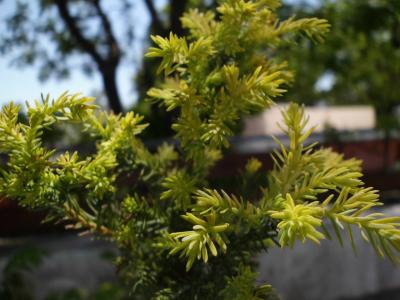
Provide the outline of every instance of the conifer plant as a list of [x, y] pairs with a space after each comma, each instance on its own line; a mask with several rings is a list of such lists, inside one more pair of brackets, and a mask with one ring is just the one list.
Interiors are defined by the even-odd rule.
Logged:
[[[306, 142], [313, 129], [308, 129], [303, 107], [292, 103], [283, 114], [283, 128], [291, 143], [285, 145], [276, 138], [277, 150], [273, 155], [274, 167], [268, 174], [262, 171], [261, 163], [252, 158], [241, 173], [249, 178], [257, 173], [268, 181], [266, 185], [250, 187], [260, 193], [249, 193], [244, 190], [230, 193], [209, 180], [210, 171], [229, 146], [234, 126], [244, 115], [267, 109], [293, 79], [286, 62], [275, 59], [274, 54], [282, 44], [293, 43], [301, 36], [320, 43], [330, 28], [327, 21], [315, 18], [278, 20], [275, 10], [281, 5], [280, 0], [220, 0], [216, 12], [191, 10], [183, 16], [182, 23], [188, 32], [188, 37], [179, 37], [172, 33], [168, 37], [152, 36], [155, 46], [149, 49], [147, 57], [161, 59], [159, 71], [165, 73], [165, 81], [148, 92], [149, 99], [162, 105], [169, 111], [175, 110], [177, 116], [173, 126], [177, 143], [173, 145], [164, 144], [155, 151], [149, 151], [138, 136], [146, 127], [142, 117], [132, 112], [118, 115], [99, 110], [87, 96], [63, 94], [53, 101], [48, 97], [32, 106], [27, 104], [27, 122], [20, 122], [18, 118], [21, 107], [12, 103], [3, 107], [0, 114], [0, 151], [6, 158], [0, 172], [0, 194], [16, 201], [24, 207], [45, 210], [51, 220], [68, 222], [68, 228], [81, 228], [115, 243], [120, 252], [115, 262], [119, 277], [131, 299], [278, 299], [269, 285], [256, 285], [255, 255], [271, 247], [293, 247], [296, 241], [318, 243], [335, 235], [341, 244], [345, 233], [353, 245], [352, 230], [358, 230], [380, 255], [396, 261], [400, 258], [400, 217], [388, 217], [368, 210], [381, 204], [377, 191], [363, 183], [360, 162], [354, 159], [349, 160], [329, 149], [318, 148]], [[47, 149], [41, 134], [64, 122], [78, 123], [96, 142], [96, 152], [89, 154]], [[330, 233], [327, 223], [334, 229]]]

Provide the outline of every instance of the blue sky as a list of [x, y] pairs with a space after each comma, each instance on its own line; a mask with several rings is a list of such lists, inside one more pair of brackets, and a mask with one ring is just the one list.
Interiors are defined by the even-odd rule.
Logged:
[[[32, 101], [36, 99], [40, 99], [41, 94], [50, 94], [53, 98], [65, 91], [73, 93], [79, 92], [88, 95], [95, 95], [100, 93], [102, 87], [100, 77], [95, 75], [91, 77], [87, 77], [78, 70], [73, 71], [69, 79], [61, 81], [51, 79], [45, 82], [39, 81], [37, 77], [37, 69], [33, 67], [20, 68], [10, 65], [11, 56], [0, 56], [0, 105], [13, 101], [18, 102]], [[118, 83], [124, 107], [130, 107], [135, 102], [136, 98], [132, 85], [132, 77], [135, 71], [135, 66], [130, 65], [121, 65], [118, 72]], [[143, 0], [135, 1], [136, 8], [133, 11], [133, 17], [135, 21], [136, 35], [139, 39], [144, 38], [146, 34], [146, 29], [150, 20], [148, 13], [143, 4]], [[15, 2], [14, 0], [5, 0], [0, 5], [0, 18], [3, 18], [10, 13]], [[135, 51], [139, 58], [143, 50], [137, 44]], [[160, 8], [165, 2], [165, 0], [158, 0], [157, 4]], [[295, 3], [300, 0], [285, 0], [289, 3]], [[318, 3], [318, 0], [306, 0], [312, 3]], [[112, 3], [106, 1], [103, 3]]]

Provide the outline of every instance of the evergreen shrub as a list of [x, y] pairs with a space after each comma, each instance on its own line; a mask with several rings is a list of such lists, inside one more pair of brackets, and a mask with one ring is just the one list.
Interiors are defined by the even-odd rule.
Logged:
[[[0, 151], [7, 159], [0, 172], [0, 194], [17, 201], [21, 206], [47, 211], [49, 220], [68, 222], [68, 228], [84, 229], [114, 243], [120, 251], [115, 263], [121, 283], [132, 299], [276, 299], [277, 295], [268, 284], [257, 285], [255, 255], [272, 247], [293, 247], [296, 241], [316, 243], [335, 235], [341, 244], [345, 233], [353, 245], [353, 230], [358, 230], [380, 255], [395, 261], [399, 260], [400, 242], [400, 217], [387, 217], [369, 210], [381, 204], [377, 191], [364, 185], [359, 160], [347, 159], [329, 149], [319, 148], [306, 142], [313, 129], [308, 129], [303, 107], [292, 103], [283, 114], [283, 130], [291, 142], [287, 145], [276, 139], [277, 149], [273, 155], [274, 167], [269, 173], [264, 172], [259, 161], [252, 158], [240, 174], [248, 179], [247, 188], [257, 193], [240, 192], [230, 193], [209, 181], [210, 171], [227, 149], [236, 124], [243, 116], [269, 108], [277, 97], [283, 95], [293, 76], [285, 62], [277, 59], [275, 55], [281, 45], [293, 44], [302, 36], [321, 43], [329, 28], [327, 21], [315, 18], [279, 20], [275, 11], [281, 4], [279, 0], [220, 0], [216, 12], [192, 10], [183, 15], [182, 22], [188, 33], [188, 37], [179, 37], [172, 33], [168, 37], [152, 36], [155, 46], [150, 48], [145, 56], [160, 59], [159, 72], [165, 73], [165, 81], [148, 92], [149, 99], [176, 113], [177, 117], [173, 125], [177, 146], [165, 144], [150, 152], [138, 136], [147, 126], [142, 117], [132, 112], [116, 115], [98, 109], [92, 98], [64, 93], [54, 101], [48, 97], [26, 107], [28, 122], [19, 122], [21, 107], [12, 103], [3, 107], [0, 114]], [[76, 123], [95, 140], [97, 150], [89, 155], [46, 148], [41, 135], [63, 121]], [[269, 182], [262, 186], [251, 186], [251, 178], [256, 175], [261, 176]], [[332, 224], [332, 233], [327, 228], [326, 223]]]

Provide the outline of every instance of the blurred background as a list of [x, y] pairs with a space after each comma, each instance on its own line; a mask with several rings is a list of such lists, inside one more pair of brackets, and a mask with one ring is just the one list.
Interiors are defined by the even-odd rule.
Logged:
[[[270, 134], [278, 136], [282, 133], [275, 123], [279, 121], [279, 112], [290, 100], [304, 103], [312, 125], [318, 126], [311, 139], [342, 153], [346, 157], [362, 158], [366, 183], [380, 190], [385, 206], [382, 210], [389, 214], [400, 214], [400, 89], [400, 0], [285, 0], [279, 12], [284, 19], [294, 14], [298, 17], [316, 16], [327, 19], [333, 27], [324, 44], [316, 45], [306, 40], [300, 40], [276, 51], [276, 56], [288, 61], [295, 74], [295, 80], [275, 108], [245, 119], [232, 140], [232, 149], [213, 171], [211, 176], [227, 185], [249, 157], [257, 157], [267, 170], [272, 165], [269, 154], [276, 148]], [[13, 101], [23, 103], [40, 99], [42, 94], [56, 97], [66, 90], [96, 97], [98, 104], [117, 113], [133, 110], [140, 112], [151, 125], [144, 136], [150, 148], [170, 139], [173, 133], [169, 128], [174, 116], [145, 101], [147, 90], [161, 80], [156, 74], [157, 60], [143, 60], [143, 55], [150, 43], [149, 34], [167, 35], [171, 31], [181, 35], [185, 34], [178, 19], [188, 8], [215, 9], [215, 0], [0, 0], [0, 105]], [[111, 260], [116, 250], [107, 242], [95, 240], [89, 236], [78, 238], [76, 232], [65, 232], [63, 227], [40, 223], [45, 216], [39, 212], [28, 212], [16, 206], [13, 202], [3, 199], [0, 204], [0, 300], [8, 287], [20, 291], [16, 299], [116, 299], [119, 292]], [[260, 258], [260, 280], [267, 280], [288, 300], [335, 300], [400, 299], [400, 269], [376, 257], [372, 249], [362, 241], [361, 237], [355, 237], [359, 249], [356, 256], [346, 244], [344, 249], [334, 243], [323, 243], [321, 247], [299, 246], [292, 251], [275, 249]], [[73, 146], [83, 150], [94, 146], [86, 144], [83, 134], [71, 126], [59, 128], [45, 137], [50, 145], [63, 149]]]

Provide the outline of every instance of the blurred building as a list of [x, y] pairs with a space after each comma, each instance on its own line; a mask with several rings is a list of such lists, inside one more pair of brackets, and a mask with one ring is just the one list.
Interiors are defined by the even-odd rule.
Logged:
[[[308, 128], [315, 126], [315, 133], [322, 132], [327, 129], [333, 129], [338, 131], [371, 130], [375, 129], [376, 123], [376, 118], [374, 108], [368, 105], [358, 105], [354, 106], [325, 106], [305, 107], [305, 114], [309, 116]], [[283, 110], [289, 105], [285, 104], [277, 104], [271, 108], [257, 115], [250, 117], [245, 120], [245, 127], [243, 133], [244, 136], [252, 136], [279, 135], [283, 133], [281, 128], [277, 125], [283, 123], [281, 112]]]

